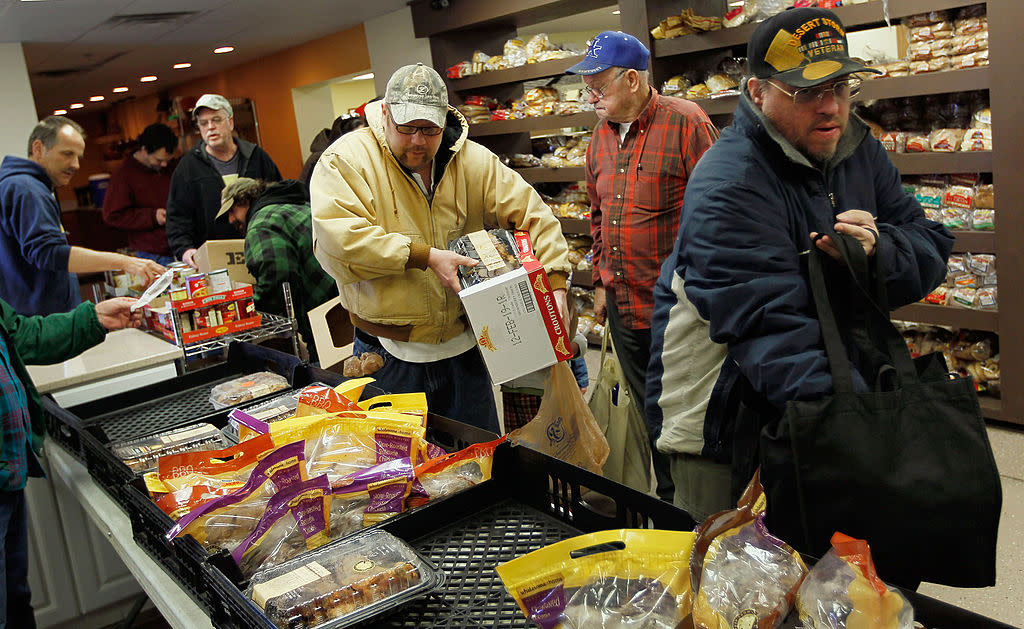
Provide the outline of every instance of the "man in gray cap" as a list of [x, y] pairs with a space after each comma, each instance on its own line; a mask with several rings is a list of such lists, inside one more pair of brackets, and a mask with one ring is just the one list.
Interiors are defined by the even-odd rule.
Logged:
[[374, 352], [384, 357], [385, 366], [374, 375], [381, 387], [392, 392], [425, 391], [432, 411], [498, 433], [498, 421], [491, 384], [459, 299], [458, 265], [474, 266], [476, 261], [447, 250], [451, 239], [489, 227], [528, 230], [537, 256], [547, 272], [564, 319], [566, 313], [567, 247], [557, 220], [534, 189], [486, 148], [468, 139], [469, 122], [448, 103], [447, 90], [437, 71], [418, 63], [399, 68], [389, 80], [383, 102], [369, 103], [365, 111], [368, 127], [345, 134], [326, 150], [315, 167], [310, 187], [315, 255], [325, 270], [338, 282], [341, 299], [356, 328], [355, 353]]
[[184, 155], [173, 173], [166, 208], [167, 238], [174, 256], [195, 267], [193, 258], [198, 248], [209, 239], [228, 239], [238, 237], [227, 221], [215, 221], [221, 204], [221, 191], [226, 184], [241, 176], [272, 182], [282, 179], [278, 169], [268, 154], [258, 146], [233, 135], [234, 123], [232, 107], [225, 97], [215, 94], [204, 94], [198, 100], [192, 114], [203, 139]]

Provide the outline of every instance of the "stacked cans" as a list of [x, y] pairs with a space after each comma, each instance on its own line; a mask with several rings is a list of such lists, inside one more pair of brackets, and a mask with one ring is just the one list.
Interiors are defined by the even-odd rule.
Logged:
[[[181, 262], [175, 262], [169, 268], [173, 269], [172, 282], [169, 292], [171, 301], [180, 301], [188, 299], [205, 297], [211, 295], [230, 291], [232, 286], [227, 269], [220, 269], [205, 273], [197, 272], [190, 266]], [[212, 328], [255, 316], [256, 312], [253, 300], [248, 299], [218, 304], [181, 313], [180, 319], [182, 332], [189, 332], [207, 328]]]

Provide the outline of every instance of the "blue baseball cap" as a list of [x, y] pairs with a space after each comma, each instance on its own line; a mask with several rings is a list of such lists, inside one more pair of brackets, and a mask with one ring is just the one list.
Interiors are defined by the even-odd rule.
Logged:
[[567, 69], [567, 73], [583, 75], [593, 75], [604, 71], [612, 67], [618, 67], [639, 70], [647, 70], [649, 63], [650, 53], [646, 46], [633, 36], [619, 31], [606, 31], [597, 35], [590, 43], [584, 60]]

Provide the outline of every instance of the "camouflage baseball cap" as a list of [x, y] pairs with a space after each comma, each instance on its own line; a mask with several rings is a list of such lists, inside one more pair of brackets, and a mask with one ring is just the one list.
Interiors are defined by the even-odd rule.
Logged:
[[221, 209], [215, 217], [216, 221], [234, 207], [236, 196], [251, 192], [259, 187], [259, 181], [251, 178], [239, 177], [223, 188], [221, 196]]
[[426, 120], [440, 127], [444, 127], [448, 104], [447, 89], [441, 77], [433, 68], [418, 63], [400, 68], [391, 76], [386, 88], [385, 101], [395, 124], [406, 124], [414, 120]]

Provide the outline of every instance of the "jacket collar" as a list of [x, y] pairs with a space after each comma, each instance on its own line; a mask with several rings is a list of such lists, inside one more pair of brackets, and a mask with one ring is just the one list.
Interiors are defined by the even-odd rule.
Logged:
[[[235, 143], [241, 156], [243, 161], [248, 161], [251, 157], [256, 145], [237, 136], [232, 136]], [[207, 162], [209, 162], [209, 155], [205, 149], [205, 141], [200, 140], [191, 150]]]
[[796, 149], [777, 129], [750, 97], [745, 79], [741, 86], [740, 101], [734, 117], [734, 123], [738, 129], [762, 142], [766, 142], [777, 147], [787, 159], [796, 164], [826, 172], [830, 171], [853, 154], [869, 132], [868, 125], [851, 111], [847, 126], [839, 141], [835, 155], [823, 168], [811, 163], [808, 158]]

